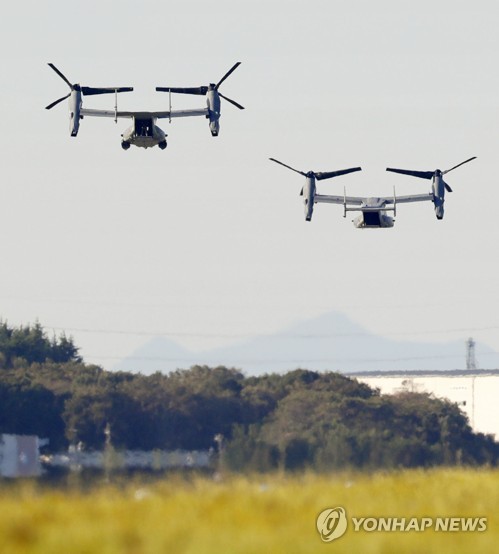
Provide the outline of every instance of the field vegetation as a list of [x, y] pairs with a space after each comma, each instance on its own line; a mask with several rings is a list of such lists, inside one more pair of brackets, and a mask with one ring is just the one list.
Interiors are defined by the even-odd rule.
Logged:
[[[0, 479], [0, 554], [72, 554], [249, 553], [442, 553], [462, 554], [495, 552], [499, 543], [499, 445], [493, 437], [473, 432], [465, 415], [455, 403], [407, 390], [388, 396], [340, 373], [297, 370], [282, 375], [270, 374], [249, 378], [235, 368], [198, 366], [169, 373], [148, 375], [106, 371], [98, 366], [85, 364], [70, 337], [49, 338], [39, 324], [15, 329], [0, 321], [0, 433], [29, 434], [50, 439], [49, 452], [60, 452], [77, 443], [86, 450], [213, 450], [212, 465], [205, 474], [183, 473], [125, 478], [107, 468], [103, 473], [74, 472], [46, 475], [38, 481], [13, 482]], [[324, 509], [343, 506], [349, 518], [487, 518], [486, 530], [441, 532], [431, 528], [421, 531], [355, 531], [351, 521], [345, 535], [331, 543], [323, 543], [316, 527], [316, 518]]]
[[[251, 477], [231, 476], [167, 478], [156, 481], [133, 481], [123, 485], [106, 483], [96, 484], [84, 490], [76, 484], [62, 488], [48, 488], [34, 483], [14, 484], [0, 482], [0, 552], [7, 554], [53, 554], [67, 552], [73, 554], [157, 554], [165, 552], [201, 554], [220, 553], [314, 553], [318, 552], [353, 553], [430, 553], [447, 554], [490, 553], [496, 551], [499, 540], [499, 471], [487, 469], [476, 470], [455, 468], [371, 473], [345, 472], [323, 475], [309, 473], [261, 475]], [[316, 529], [316, 518], [323, 509], [344, 506], [348, 517], [430, 517], [487, 517], [487, 530], [480, 532], [438, 532], [431, 528], [424, 531], [355, 531], [350, 520], [344, 536], [331, 543], [323, 543]]]

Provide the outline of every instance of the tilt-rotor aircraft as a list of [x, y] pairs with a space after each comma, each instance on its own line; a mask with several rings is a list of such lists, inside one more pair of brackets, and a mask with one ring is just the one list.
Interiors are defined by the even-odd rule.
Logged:
[[293, 168], [273, 158], [268, 159], [306, 177], [305, 185], [301, 188], [300, 196], [303, 196], [305, 217], [306, 221], [311, 221], [315, 202], [317, 202], [316, 185], [316, 181], [328, 179], [339, 176], [358, 171], [362, 171], [360, 167], [346, 169], [329, 172], [316, 172], [312, 171], [304, 172]]
[[[102, 88], [82, 86], [78, 84], [72, 84], [58, 68], [52, 63], [47, 64], [66, 82], [70, 89], [69, 93], [45, 107], [49, 110], [67, 98], [69, 98], [70, 132], [72, 137], [76, 137], [78, 133], [80, 122], [85, 116], [94, 117], [105, 117], [112, 118], [117, 122], [118, 118], [124, 118], [133, 119], [133, 124], [122, 135], [122, 148], [127, 151], [131, 145], [146, 148], [157, 146], [162, 149], [167, 148], [166, 134], [156, 123], [158, 119], [169, 119], [181, 117], [203, 116], [209, 119], [209, 125], [213, 136], [217, 136], [220, 128], [219, 120], [221, 116], [220, 98], [224, 98], [243, 110], [244, 108], [217, 91], [221, 84], [242, 62], [238, 62], [226, 73], [218, 83], [195, 89], [188, 89], [157, 87], [157, 91], [181, 92], [191, 94], [206, 94], [207, 107], [199, 109], [172, 110], [170, 101], [170, 109], [163, 111], [119, 111], [117, 105], [117, 93], [133, 91], [133, 87], [108, 87]], [[113, 110], [87, 109], [82, 107], [82, 96], [104, 94], [115, 93], [115, 106]]]
[[443, 171], [439, 169], [432, 171], [419, 171], [389, 168], [386, 169], [387, 171], [421, 178], [429, 180], [432, 180], [432, 193], [434, 206], [437, 219], [443, 219], [444, 211], [445, 191], [452, 192], [451, 187], [444, 181], [443, 176], [453, 170], [477, 158], [474, 156], [456, 165], [449, 169]]
[[361, 167], [326, 173], [301, 172], [273, 158], [271, 160], [305, 176], [307, 180], [300, 194], [304, 196], [306, 221], [310, 221], [312, 216], [314, 203], [324, 203], [341, 204], [344, 208], [344, 218], [349, 211], [357, 211], [361, 214], [352, 221], [356, 228], [389, 228], [394, 226], [395, 219], [389, 216], [387, 212], [392, 212], [395, 217], [397, 204], [429, 201], [433, 202], [437, 219], [443, 219], [445, 191], [452, 192], [452, 188], [442, 179], [444, 175], [477, 157], [473, 157], [445, 171], [439, 170], [425, 172], [401, 169], [387, 168], [388, 171], [432, 180], [432, 191], [426, 194], [396, 196], [394, 191], [393, 197], [367, 197], [347, 196], [345, 191], [343, 196], [323, 195], [316, 193], [315, 181], [361, 170]]

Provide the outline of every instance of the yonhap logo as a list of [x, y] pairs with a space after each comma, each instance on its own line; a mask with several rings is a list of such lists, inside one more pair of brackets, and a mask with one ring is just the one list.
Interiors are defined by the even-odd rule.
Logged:
[[[488, 526], [488, 517], [357, 517], [351, 516], [352, 531], [365, 533], [382, 532], [437, 532], [476, 532], [481, 533], [486, 531]], [[316, 521], [317, 529], [323, 542], [330, 542], [343, 536], [347, 529], [348, 523], [346, 510], [342, 507], [324, 509], [318, 516]]]
[[335, 508], [329, 508], [321, 512], [317, 518], [317, 529], [323, 542], [330, 542], [341, 537], [346, 532], [347, 526], [347, 518], [345, 509], [341, 507], [337, 507]]

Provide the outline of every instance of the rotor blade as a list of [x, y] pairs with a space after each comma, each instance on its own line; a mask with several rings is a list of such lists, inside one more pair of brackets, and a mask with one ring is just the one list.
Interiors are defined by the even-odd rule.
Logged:
[[390, 168], [386, 168], [387, 171], [407, 175], [413, 176], [425, 179], [432, 179], [434, 175], [434, 172], [432, 171], [425, 172], [421, 171], [416, 171], [400, 169]]
[[245, 109], [244, 107], [233, 100], [225, 96], [220, 93], [218, 93], [220, 97], [221, 97], [232, 104], [238, 108], [242, 110]]
[[177, 93], [186, 94], [201, 95], [205, 95], [208, 89], [208, 86], [202, 86], [200, 87], [156, 87], [156, 91]]
[[101, 88], [91, 87], [87, 87], [83, 86], [85, 87], [81, 87], [81, 90], [84, 95], [93, 95], [108, 94], [118, 92], [118, 93], [125, 92], [133, 91], [133, 87], [118, 87], [114, 88], [110, 87]]
[[352, 168], [341, 170], [330, 172], [319, 172], [315, 173], [315, 176], [317, 180], [329, 179], [330, 178], [339, 176], [358, 171], [361, 171], [361, 167], [354, 167], [356, 168]]
[[50, 63], [47, 64], [66, 82], [71, 89], [72, 91], [73, 87], [73, 86], [60, 70], [58, 70], [56, 66], [54, 64]]
[[304, 176], [308, 176], [307, 175], [306, 173], [295, 169], [273, 158], [269, 158], [269, 160], [273, 161], [287, 168]]
[[219, 90], [218, 89], [220, 86], [232, 73], [241, 63], [242, 62], [237, 62], [220, 80], [215, 86], [215, 90]]
[[67, 96], [62, 97], [48, 105], [45, 109], [49, 110], [59, 103], [68, 98], [71, 94], [71, 92], [66, 95]]
[[443, 183], [445, 187], [445, 189], [449, 192], [453, 192], [451, 188], [447, 183], [443, 181]]
[[462, 165], [467, 163], [477, 158], [475, 156], [471, 158], [466, 160], [451, 168], [442, 172], [442, 174], [445, 174], [461, 166]]

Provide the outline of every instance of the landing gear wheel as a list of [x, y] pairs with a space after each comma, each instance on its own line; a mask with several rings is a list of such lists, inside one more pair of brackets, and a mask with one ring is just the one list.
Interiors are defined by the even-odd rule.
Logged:
[[166, 149], [167, 145], [166, 139], [165, 141], [163, 141], [159, 143], [158, 144], [159, 148], [163, 150]]
[[128, 150], [130, 147], [130, 143], [126, 141], [122, 141], [121, 145], [124, 150]]

